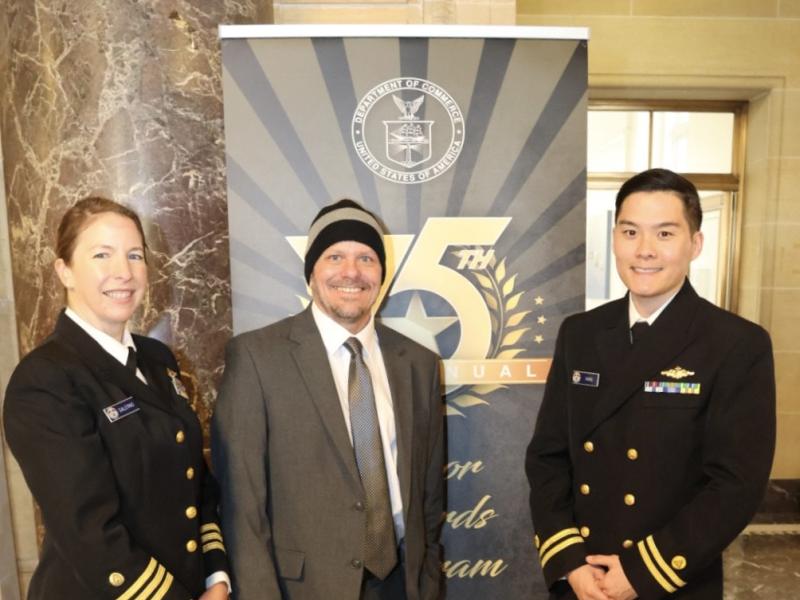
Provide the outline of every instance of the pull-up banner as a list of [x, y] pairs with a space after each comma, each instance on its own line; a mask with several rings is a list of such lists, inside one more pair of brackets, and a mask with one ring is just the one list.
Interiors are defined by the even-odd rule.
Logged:
[[586, 29], [518, 27], [344, 26], [227, 26], [221, 27], [234, 332], [257, 328], [300, 311], [309, 301], [302, 259], [308, 225], [322, 206], [348, 196], [380, 216], [387, 228], [387, 273], [379, 319], [440, 354], [446, 386], [447, 468], [447, 509], [443, 526], [447, 596], [454, 599], [546, 598], [533, 542], [524, 460], [562, 318], [584, 307], [587, 54]]

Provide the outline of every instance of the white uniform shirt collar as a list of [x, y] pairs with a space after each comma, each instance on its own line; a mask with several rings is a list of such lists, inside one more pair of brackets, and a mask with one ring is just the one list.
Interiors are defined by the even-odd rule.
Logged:
[[131, 334], [126, 325], [124, 330], [122, 343], [111, 336], [95, 327], [80, 317], [76, 312], [67, 307], [65, 311], [66, 316], [72, 320], [91, 337], [109, 354], [125, 366], [128, 355], [128, 347], [137, 350]]
[[374, 354], [377, 343], [377, 334], [375, 330], [374, 316], [371, 316], [369, 321], [358, 333], [354, 334], [349, 331], [330, 317], [319, 308], [316, 303], [312, 303], [312, 314], [323, 341], [326, 351], [329, 356], [337, 352], [350, 337], [356, 337], [361, 343], [365, 353], [368, 355]]
[[634, 324], [640, 321], [645, 321], [651, 326], [655, 321], [677, 295], [677, 291], [655, 311], [647, 318], [641, 316], [636, 308], [631, 296], [629, 295], [629, 327], [633, 327]]

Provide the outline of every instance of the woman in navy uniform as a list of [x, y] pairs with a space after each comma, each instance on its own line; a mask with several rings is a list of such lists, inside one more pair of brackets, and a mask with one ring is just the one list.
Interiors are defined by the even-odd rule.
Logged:
[[180, 381], [178, 365], [170, 350], [157, 340], [130, 334], [126, 323], [142, 301], [147, 288], [146, 246], [142, 226], [135, 212], [103, 198], [86, 198], [66, 212], [58, 229], [56, 272], [66, 290], [67, 304], [51, 336], [22, 360], [9, 380], [4, 406], [5, 431], [9, 445], [40, 508], [46, 530], [39, 564], [32, 578], [28, 597], [33, 600], [110, 599], [124, 600], [227, 599], [229, 591], [228, 567], [217, 517], [217, 488], [203, 460], [201, 428]]

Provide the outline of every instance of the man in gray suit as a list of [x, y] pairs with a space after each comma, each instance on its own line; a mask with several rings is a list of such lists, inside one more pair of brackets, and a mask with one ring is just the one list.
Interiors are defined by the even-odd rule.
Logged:
[[228, 345], [225, 372], [212, 425], [213, 463], [222, 488], [221, 520], [233, 572], [234, 597], [240, 600], [278, 599], [289, 600], [429, 600], [440, 594], [440, 549], [438, 537], [443, 508], [443, 461], [442, 404], [437, 357], [430, 351], [389, 328], [375, 324], [372, 311], [385, 275], [383, 232], [378, 220], [354, 201], [342, 200], [321, 210], [310, 226], [305, 256], [305, 276], [314, 300], [307, 310], [269, 326], [234, 337]]

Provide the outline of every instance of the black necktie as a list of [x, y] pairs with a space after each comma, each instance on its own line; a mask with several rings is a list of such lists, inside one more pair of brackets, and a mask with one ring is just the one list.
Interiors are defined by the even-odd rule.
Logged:
[[650, 326], [647, 321], [637, 321], [631, 328], [631, 343], [635, 345], [640, 342], [647, 333]]
[[136, 351], [132, 347], [128, 347], [128, 356], [125, 365], [128, 369], [130, 369], [134, 375], [136, 375], [137, 367], [137, 360]]
[[375, 400], [369, 371], [363, 359], [361, 343], [356, 337], [350, 337], [344, 345], [351, 355], [348, 383], [349, 412], [356, 460], [366, 499], [366, 512], [367, 522], [364, 565], [371, 573], [380, 579], [384, 579], [393, 569], [397, 561], [397, 551], [385, 463]]

